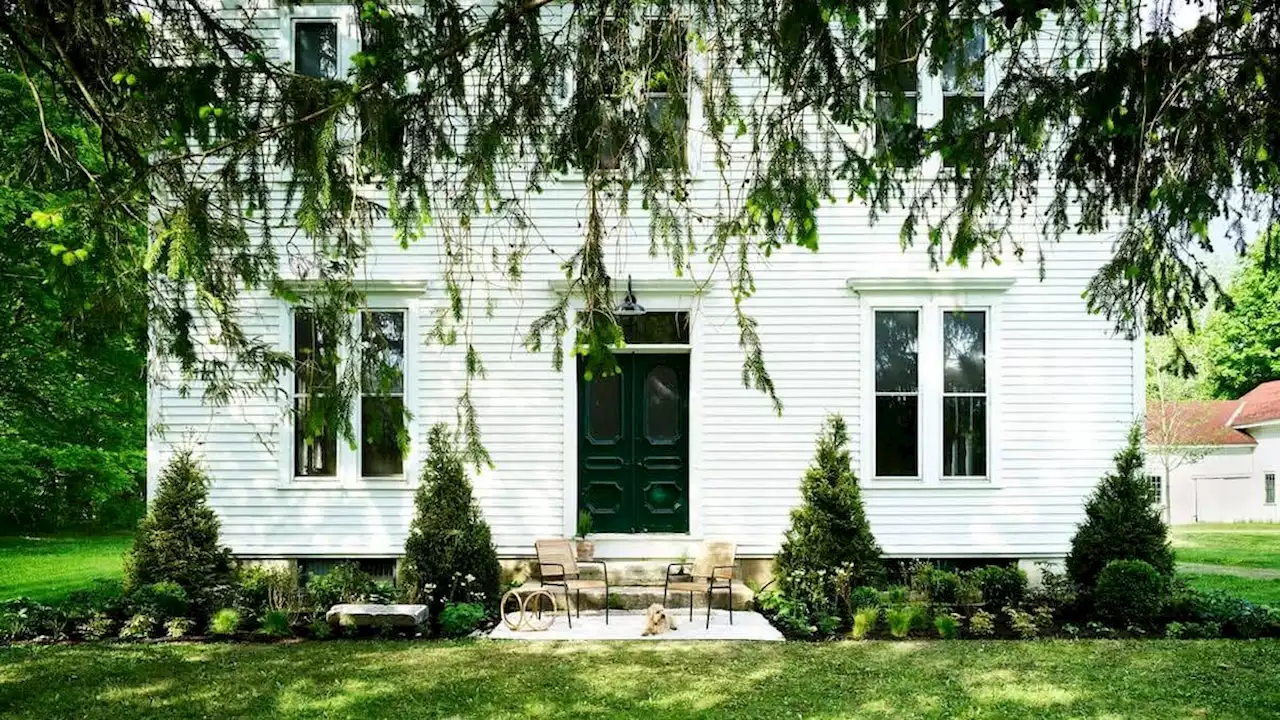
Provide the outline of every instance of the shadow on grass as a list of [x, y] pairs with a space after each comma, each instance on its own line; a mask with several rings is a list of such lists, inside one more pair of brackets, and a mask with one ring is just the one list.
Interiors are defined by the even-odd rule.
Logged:
[[1280, 716], [1280, 642], [885, 643], [805, 645], [681, 643], [623, 644], [336, 642], [284, 645], [198, 645], [29, 647], [0, 650], [0, 715], [15, 717], [80, 717], [124, 720], [136, 717], [358, 717], [362, 718], [643, 716], [647, 717], [952, 717], [995, 718], [1108, 716], [1149, 718], [1203, 716], [1233, 718]]

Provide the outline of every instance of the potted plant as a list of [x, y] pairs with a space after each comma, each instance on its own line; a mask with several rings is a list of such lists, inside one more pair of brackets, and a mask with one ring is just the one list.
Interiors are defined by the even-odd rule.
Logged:
[[575, 536], [577, 556], [579, 560], [594, 560], [594, 543], [586, 538], [590, 534], [592, 527], [592, 518], [590, 514], [587, 510], [580, 510], [578, 515], [576, 535]]

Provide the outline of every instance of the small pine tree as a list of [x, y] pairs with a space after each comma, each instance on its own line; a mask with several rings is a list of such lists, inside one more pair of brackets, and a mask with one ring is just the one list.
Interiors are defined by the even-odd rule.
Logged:
[[[851, 468], [846, 423], [840, 415], [831, 415], [817, 441], [815, 462], [807, 471], [802, 482], [802, 504], [791, 512], [791, 524], [775, 563], [775, 576], [784, 595], [809, 602], [821, 601], [830, 609], [834, 608], [839, 583], [851, 587], [881, 584], [884, 578], [881, 550], [873, 535], [862, 505], [857, 478]], [[848, 574], [837, 580], [838, 571]]]
[[410, 527], [400, 568], [401, 586], [407, 598], [427, 602], [433, 618], [438, 618], [446, 602], [480, 602], [492, 614], [497, 612], [501, 572], [490, 530], [473, 498], [463, 459], [455, 445], [447, 426], [441, 422], [431, 428], [428, 439], [429, 454], [415, 499], [416, 515]]
[[182, 587], [198, 611], [209, 612], [207, 605], [211, 590], [228, 586], [232, 580], [232, 559], [229, 550], [219, 545], [220, 522], [215, 512], [207, 505], [209, 480], [190, 451], [182, 451], [173, 458], [159, 476], [157, 496], [152, 500], [147, 514], [139, 524], [133, 547], [125, 562], [125, 590], [130, 593], [153, 583], [172, 582]]
[[1144, 472], [1145, 460], [1141, 447], [1141, 430], [1136, 423], [1129, 433], [1128, 445], [1115, 456], [1116, 469], [1104, 476], [1087, 503], [1085, 520], [1078, 528], [1066, 561], [1068, 575], [1082, 590], [1089, 591], [1094, 587], [1100, 574], [1109, 562], [1116, 560], [1139, 560], [1147, 562], [1166, 579], [1172, 579], [1174, 571], [1174, 556], [1168, 540], [1168, 530], [1155, 503], [1154, 492]]

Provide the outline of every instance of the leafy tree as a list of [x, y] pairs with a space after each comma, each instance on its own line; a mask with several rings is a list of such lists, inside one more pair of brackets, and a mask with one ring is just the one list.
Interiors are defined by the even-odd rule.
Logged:
[[1066, 562], [1067, 574], [1081, 588], [1091, 591], [1104, 567], [1113, 560], [1140, 560], [1148, 563], [1165, 578], [1172, 579], [1174, 570], [1174, 556], [1168, 540], [1168, 529], [1155, 504], [1153, 490], [1144, 473], [1145, 459], [1141, 448], [1142, 428], [1135, 424], [1129, 434], [1128, 445], [1115, 456], [1115, 470], [1104, 476], [1085, 506], [1086, 517], [1073, 538]]
[[[527, 212], [541, 189], [561, 178], [583, 179], [583, 234], [576, 249], [554, 251], [570, 287], [524, 330], [529, 349], [551, 348], [558, 367], [561, 336], [571, 331], [590, 371], [610, 369], [616, 326], [609, 264], [612, 218], [638, 207], [648, 219], [650, 247], [683, 274], [696, 254], [732, 294], [743, 351], [743, 383], [777, 399], [750, 304], [759, 260], [788, 246], [817, 250], [821, 206], [848, 200], [866, 205], [877, 222], [898, 222], [904, 248], [922, 245], [934, 266], [1038, 255], [1039, 243], [1117, 228], [1114, 256], [1088, 287], [1088, 303], [1126, 332], [1168, 333], [1211, 299], [1220, 284], [1194, 251], [1209, 248], [1208, 221], [1223, 216], [1237, 237], [1244, 217], [1272, 220], [1280, 198], [1275, 126], [1280, 8], [1251, 0], [1213, 2], [1184, 33], [1169, 20], [1174, 3], [1014, 0], [923, 3], [913, 0], [693, 3], [659, 0], [592, 2], [422, 0], [420, 9], [380, 0], [354, 4], [362, 42], [348, 77], [310, 77], [274, 59], [277, 39], [254, 36], [258, 14], [279, 11], [283, 3], [250, 3], [221, 13], [189, 0], [13, 0], [0, 7], [0, 55], [48, 106], [57, 99], [101, 131], [102, 164], [86, 164], [55, 141], [35, 148], [68, 176], [86, 176], [89, 192], [73, 207], [56, 200], [23, 204], [38, 229], [74, 215], [96, 219], [83, 241], [104, 257], [124, 257], [133, 240], [117, 232], [137, 218], [135, 203], [149, 203], [151, 243], [138, 261], [154, 278], [156, 345], [218, 401], [236, 389], [271, 388], [291, 359], [242, 326], [236, 309], [244, 291], [295, 299], [280, 272], [285, 264], [323, 290], [311, 299], [335, 326], [349, 325], [374, 220], [387, 219], [402, 243], [438, 243], [448, 304], [437, 320], [434, 336], [465, 349], [467, 376], [457, 403], [469, 460], [485, 461], [469, 389], [484, 369], [471, 342], [471, 324], [545, 246]], [[958, 94], [937, 123], [916, 123], [914, 81], [942, 75]], [[676, 149], [686, 130], [704, 133], [707, 156], [700, 179], [723, 190], [691, 192], [692, 165]], [[351, 368], [331, 396], [350, 399], [358, 373]], [[695, 87], [703, 127], [685, 128]], [[316, 409], [339, 427], [345, 401]], [[1280, 243], [1268, 234], [1259, 253], [1275, 261]], [[307, 243], [274, 230], [282, 220], [299, 228]], [[768, 80], [767, 94], [739, 80], [742, 73]], [[288, 205], [269, 202], [277, 181], [287, 186]], [[568, 295], [581, 296], [586, 312], [569, 313]], [[680, 60], [686, 47], [699, 58], [693, 66]]]
[[416, 515], [410, 527], [400, 568], [401, 584], [407, 599], [424, 602], [429, 605], [432, 618], [438, 619], [446, 603], [479, 603], [491, 613], [496, 613], [500, 597], [500, 568], [490, 530], [473, 498], [464, 463], [448, 427], [442, 423], [432, 427], [428, 436], [428, 454], [420, 485], [415, 496]]
[[790, 527], [775, 561], [775, 574], [784, 595], [803, 600], [824, 601], [834, 607], [841, 585], [845, 588], [877, 585], [885, 579], [881, 553], [864, 512], [857, 479], [851, 467], [846, 423], [840, 415], [832, 415], [827, 421], [816, 443], [815, 461], [806, 472], [801, 484], [802, 505], [792, 510]]
[[[140, 515], [144, 477], [145, 389], [144, 385], [146, 296], [145, 278], [138, 263], [145, 225], [139, 221], [113, 228], [95, 228], [96, 219], [80, 212], [93, 173], [102, 170], [102, 156], [96, 129], [55, 93], [38, 102], [24, 76], [0, 69], [0, 226], [0, 435], [0, 532], [91, 525], [132, 525]], [[103, 245], [92, 240], [98, 231], [114, 240]], [[32, 208], [66, 209], [32, 217]], [[86, 171], [74, 170], [66, 164], [74, 157]]]
[[1256, 243], [1236, 273], [1228, 291], [1233, 301], [1233, 306], [1212, 316], [1206, 326], [1207, 386], [1215, 396], [1226, 399], [1237, 399], [1261, 383], [1280, 378], [1280, 273], [1265, 252], [1267, 244], [1280, 237], [1280, 229], [1274, 226], [1264, 234], [1267, 240]]
[[202, 612], [209, 613], [212, 595], [218, 588], [228, 586], [232, 580], [232, 562], [229, 550], [219, 544], [220, 522], [215, 512], [207, 504], [207, 477], [190, 451], [183, 451], [175, 455], [159, 476], [157, 493], [150, 505], [147, 516], [140, 522], [132, 550], [125, 560], [125, 587], [130, 593], [150, 584], [165, 582], [176, 583]]

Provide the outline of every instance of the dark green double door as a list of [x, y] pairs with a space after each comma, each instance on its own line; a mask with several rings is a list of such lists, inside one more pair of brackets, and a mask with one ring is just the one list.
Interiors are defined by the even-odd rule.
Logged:
[[603, 533], [689, 532], [688, 354], [637, 354], [617, 355], [622, 373], [589, 381], [584, 380], [581, 360], [578, 369], [578, 506], [592, 515], [592, 532]]

